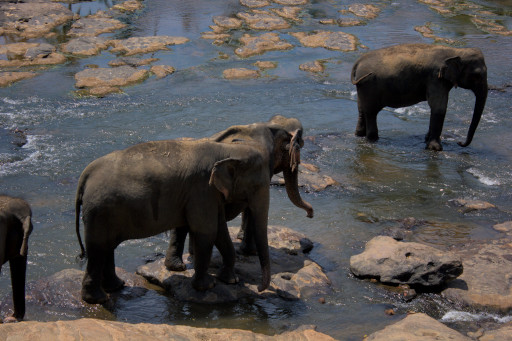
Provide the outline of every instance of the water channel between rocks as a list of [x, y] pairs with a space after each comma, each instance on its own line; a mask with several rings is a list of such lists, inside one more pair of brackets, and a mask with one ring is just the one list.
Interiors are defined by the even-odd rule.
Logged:
[[[473, 311], [460, 311], [437, 295], [427, 294], [407, 303], [386, 288], [351, 276], [348, 258], [363, 251], [366, 242], [413, 216], [419, 223], [408, 239], [445, 250], [468, 242], [490, 240], [501, 236], [492, 226], [512, 219], [512, 142], [510, 114], [512, 110], [512, 36], [496, 29], [512, 29], [512, 6], [506, 1], [453, 1], [447, 14], [426, 1], [370, 1], [376, 9], [374, 18], [360, 16], [348, 10], [356, 1], [311, 1], [299, 6], [297, 20], [287, 19], [289, 26], [269, 31], [293, 46], [288, 49], [241, 57], [236, 53], [244, 33], [257, 36], [269, 32], [244, 25], [219, 42], [202, 38], [216, 16], [233, 17], [249, 8], [234, 0], [215, 2], [203, 0], [144, 0], [140, 10], [121, 16], [126, 28], [100, 35], [112, 39], [153, 36], [185, 37], [189, 41], [135, 57], [159, 59], [153, 65], [170, 65], [176, 70], [162, 79], [150, 74], [140, 83], [121, 87], [122, 92], [99, 98], [82, 95], [75, 86], [75, 74], [90, 67], [106, 68], [117, 56], [107, 49], [92, 57], [69, 57], [65, 63], [43, 70], [32, 68], [38, 75], [0, 89], [0, 193], [22, 196], [32, 205], [35, 229], [31, 236], [27, 282], [39, 280], [65, 269], [83, 269], [76, 261], [79, 249], [74, 227], [74, 199], [78, 177], [86, 165], [99, 156], [144, 141], [184, 137], [206, 137], [231, 125], [266, 121], [275, 114], [299, 118], [304, 126], [306, 142], [301, 154], [303, 162], [315, 165], [339, 183], [320, 192], [305, 186], [301, 195], [315, 207], [315, 217], [310, 219], [287, 199], [284, 187], [272, 186], [269, 224], [286, 226], [306, 235], [315, 245], [308, 257], [321, 266], [332, 283], [332, 291], [322, 296], [324, 305], [315, 298], [300, 300], [255, 299], [226, 304], [183, 303], [169, 295], [155, 290], [135, 299], [120, 300], [112, 309], [69, 309], [28, 305], [26, 319], [44, 321], [90, 317], [122, 321], [179, 324], [202, 327], [241, 328], [272, 335], [306, 324], [315, 324], [319, 331], [343, 340], [357, 340], [402, 318], [409, 311], [422, 311], [438, 319], [449, 314], [448, 324], [463, 332], [475, 329], [474, 323], [501, 322], [506, 315], [483, 315]], [[374, 145], [353, 136], [357, 119], [357, 97], [349, 76], [353, 63], [363, 52], [397, 43], [432, 43], [437, 42], [459, 47], [478, 47], [483, 50], [488, 68], [489, 93], [486, 108], [472, 144], [464, 149], [456, 144], [466, 136], [474, 103], [473, 93], [462, 89], [452, 89], [443, 134], [444, 151], [437, 153], [424, 150], [424, 137], [429, 125], [429, 109], [425, 102], [408, 108], [383, 110], [378, 117], [380, 140]], [[116, 265], [131, 273], [167, 248], [168, 236], [164, 234], [145, 239], [125, 241], [116, 251]], [[355, 51], [306, 46], [299, 32], [313, 33], [319, 31], [343, 32], [356, 36]], [[498, 208], [461, 214], [449, 201], [459, 198], [485, 200]], [[118, 2], [96, 1], [64, 5], [82, 17], [111, 7]], [[223, 71], [234, 68], [257, 70], [257, 78], [227, 80]], [[60, 44], [68, 41], [68, 26], [55, 28], [56, 35], [32, 41]], [[10, 294], [10, 278], [7, 264], [0, 278], [0, 297]], [[259, 69], [254, 62], [271, 61], [275, 67]], [[362, 25], [342, 27], [349, 20], [360, 20]], [[13, 43], [8, 36], [0, 36], [0, 44]], [[321, 68], [312, 73], [304, 64]], [[269, 4], [266, 9], [284, 7], [276, 3]], [[238, 218], [228, 225], [239, 226]], [[395, 315], [384, 313], [393, 307]], [[23, 131], [26, 141], [15, 131]], [[151, 65], [138, 67], [148, 71]]]

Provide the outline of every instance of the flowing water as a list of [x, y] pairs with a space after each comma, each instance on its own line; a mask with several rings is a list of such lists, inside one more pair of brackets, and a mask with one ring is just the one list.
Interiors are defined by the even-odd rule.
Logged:
[[[302, 195], [315, 207], [315, 218], [309, 219], [287, 200], [284, 188], [271, 188], [270, 224], [288, 226], [306, 234], [316, 243], [310, 257], [322, 266], [332, 281], [334, 290], [321, 305], [316, 299], [294, 302], [259, 300], [219, 306], [208, 306], [180, 303], [161, 293], [152, 293], [116, 306], [111, 314], [88, 312], [71, 315], [67, 311], [36, 309], [27, 311], [26, 319], [44, 321], [91, 316], [122, 321], [179, 324], [198, 326], [247, 329], [268, 334], [278, 333], [305, 324], [316, 324], [320, 331], [339, 339], [357, 340], [402, 318], [408, 310], [424, 311], [463, 330], [477, 319], [489, 319], [502, 323], [507, 317], [459, 312], [435, 295], [425, 295], [411, 303], [400, 302], [388, 289], [352, 277], [349, 270], [349, 257], [361, 252], [365, 242], [409, 216], [428, 223], [415, 229], [411, 239], [443, 249], [471, 240], [496, 238], [498, 234], [491, 225], [512, 219], [512, 123], [510, 119], [512, 88], [490, 91], [483, 117], [472, 144], [464, 149], [455, 143], [464, 139], [472, 113], [474, 97], [471, 91], [452, 89], [443, 135], [444, 151], [437, 153], [424, 150], [423, 137], [428, 128], [429, 108], [425, 103], [403, 109], [385, 110], [379, 114], [380, 141], [372, 145], [354, 136], [357, 114], [355, 87], [349, 82], [352, 63], [366, 50], [360, 47], [355, 53], [304, 47], [286, 32], [320, 29], [338, 30], [357, 35], [360, 43], [372, 49], [405, 42], [433, 42], [415, 31], [414, 27], [429, 22], [437, 35], [455, 40], [455, 46], [478, 46], [485, 52], [490, 86], [502, 87], [512, 82], [512, 38], [484, 32], [471, 23], [471, 7], [457, 11], [457, 15], [442, 16], [417, 0], [373, 1], [383, 11], [366, 25], [346, 28], [319, 25], [318, 20], [326, 17], [334, 18], [353, 1], [318, 0], [304, 6], [301, 24], [280, 32], [282, 37], [295, 45], [294, 49], [241, 59], [234, 55], [236, 40], [219, 47], [200, 37], [201, 32], [208, 31], [214, 15], [231, 16], [244, 9], [237, 1], [175, 0], [145, 0], [143, 11], [129, 18], [130, 28], [120, 33], [120, 37], [162, 35], [186, 36], [191, 42], [155, 54], [161, 64], [173, 65], [178, 72], [161, 80], [151, 78], [138, 85], [124, 88], [125, 93], [100, 99], [79, 97], [74, 94], [74, 74], [92, 63], [104, 68], [114, 57], [108, 50], [95, 57], [71, 60], [68, 64], [54, 67], [31, 79], [0, 90], [0, 192], [25, 197], [33, 208], [35, 228], [30, 241], [28, 281], [40, 279], [67, 268], [81, 268], [74, 260], [79, 251], [74, 228], [74, 198], [78, 177], [86, 165], [99, 156], [143, 141], [184, 137], [208, 136], [231, 125], [265, 121], [275, 114], [297, 117], [302, 121], [308, 138], [302, 154], [303, 161], [314, 163], [341, 184], [322, 192], [307, 192]], [[166, 252], [167, 236], [163, 234], [149, 239], [126, 241], [116, 249], [116, 265], [133, 272], [150, 255]], [[222, 78], [222, 70], [233, 67], [256, 68], [251, 64], [258, 60], [276, 61], [279, 65], [260, 79], [229, 81]], [[512, 5], [507, 1], [475, 1], [456, 2], [482, 6], [495, 21], [512, 30]], [[497, 209], [462, 215], [448, 201], [457, 198], [485, 200], [496, 205]], [[113, 5], [109, 1], [72, 4], [72, 10], [83, 15]], [[315, 75], [299, 70], [299, 64], [318, 59], [326, 60], [326, 73]], [[21, 147], [12, 144], [12, 129], [26, 130], [27, 143]], [[11, 291], [7, 264], [0, 279], [1, 296]], [[397, 315], [387, 316], [383, 310], [396, 308]]]

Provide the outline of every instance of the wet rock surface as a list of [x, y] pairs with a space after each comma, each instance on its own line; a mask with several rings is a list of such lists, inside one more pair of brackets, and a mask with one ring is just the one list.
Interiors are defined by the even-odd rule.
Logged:
[[70, 40], [66, 43], [61, 46], [62, 51], [73, 55], [82, 56], [93, 56], [98, 54], [109, 47], [109, 41], [106, 37], [86, 36], [75, 38]]
[[289, 28], [290, 24], [282, 18], [276, 15], [263, 11], [254, 11], [253, 13], [249, 13], [243, 12], [236, 14], [239, 18], [244, 20], [249, 28], [257, 30], [277, 30]]
[[255, 55], [262, 54], [269, 51], [273, 51], [286, 50], [290, 49], [294, 46], [281, 39], [278, 34], [274, 33], [267, 33], [257, 36], [252, 36], [246, 33], [240, 40], [242, 44], [242, 47], [236, 49], [235, 52], [237, 55], [243, 58], [249, 57]]
[[100, 93], [104, 95], [112, 92], [110, 91], [105, 92], [105, 88], [114, 92], [119, 91], [119, 87], [125, 86], [139, 82], [149, 76], [149, 71], [144, 69], [139, 69], [126, 65], [113, 68], [92, 68], [81, 71], [75, 75], [76, 84], [74, 85], [78, 88], [88, 88], [91, 93], [92, 94], [96, 93], [97, 97]]
[[463, 260], [464, 271], [462, 275], [452, 282], [448, 283], [447, 288], [442, 292], [442, 296], [462, 307], [470, 307], [475, 309], [505, 313], [512, 311], [512, 244], [509, 238], [488, 242], [466, 245], [454, 251]]
[[255, 333], [250, 331], [235, 329], [197, 328], [186, 326], [175, 326], [164, 324], [152, 324], [146, 323], [132, 324], [120, 322], [91, 319], [86, 318], [73, 321], [44, 322], [25, 322], [0, 326], [0, 339], [5, 340], [15, 339], [20, 340], [63, 340], [70, 341], [75, 340], [92, 341], [109, 339], [114, 340], [188, 340], [192, 341], [201, 340], [221, 341], [230, 340], [286, 340], [329, 341], [334, 339], [324, 334], [315, 331], [313, 326], [305, 326], [294, 331], [285, 332], [279, 335], [271, 336]]
[[256, 78], [260, 77], [260, 74], [258, 70], [253, 70], [245, 68], [231, 68], [233, 69], [228, 69], [223, 71], [223, 77], [227, 79], [239, 79]]
[[11, 85], [11, 84], [24, 79], [28, 79], [33, 77], [37, 75], [36, 73], [32, 72], [0, 72], [0, 87], [3, 87]]
[[400, 284], [407, 284], [412, 286], [429, 287], [438, 287], [458, 277], [463, 272], [463, 267], [462, 262], [459, 257], [449, 252], [444, 252], [429, 246], [417, 243], [409, 243], [399, 242], [390, 237], [384, 236], [377, 236], [368, 242], [363, 253], [350, 257], [350, 269], [357, 277], [368, 278], [374, 278], [383, 283]]
[[[256, 298], [260, 297], [273, 298], [281, 298], [287, 300], [294, 300], [323, 295], [331, 291], [330, 281], [324, 273], [319, 265], [311, 261], [305, 253], [310, 251], [313, 247], [313, 243], [305, 236], [288, 228], [279, 226], [270, 226], [268, 235], [270, 248], [272, 279], [270, 288], [259, 294], [257, 288], [261, 279], [261, 270], [257, 256], [247, 256], [237, 255], [235, 270], [239, 278], [240, 282], [236, 284], [225, 284], [219, 281], [214, 288], [204, 292], [195, 291], [190, 284], [194, 271], [188, 254], [183, 255], [188, 270], [181, 272], [168, 271], [165, 267], [163, 258], [139, 267], [137, 273], [143, 276], [153, 283], [163, 287], [178, 300], [192, 302], [215, 303], [232, 302], [244, 298]], [[221, 267], [222, 261], [219, 254], [215, 249], [210, 265], [211, 274]], [[237, 238], [238, 228], [230, 227], [230, 233], [236, 249], [240, 241]]]
[[103, 12], [99, 12], [95, 14], [82, 18], [81, 18], [72, 24], [71, 28], [67, 34], [71, 37], [96, 36], [105, 33], [109, 33], [123, 28], [127, 25], [116, 19], [112, 18], [112, 16]]
[[112, 40], [111, 43], [113, 47], [111, 50], [112, 53], [121, 53], [127, 56], [138, 54], [142, 54], [159, 51], [160, 50], [169, 50], [168, 46], [174, 45], [183, 44], [189, 41], [189, 39], [184, 37], [160, 36], [152, 36], [148, 37], [134, 37], [122, 40]]
[[388, 340], [426, 341], [442, 340], [465, 341], [473, 340], [452, 329], [423, 313], [409, 314], [402, 320], [370, 335], [363, 340], [367, 341]]
[[484, 210], [496, 208], [496, 206], [490, 203], [483, 201], [479, 200], [463, 199], [454, 199], [449, 201], [449, 203], [455, 207], [457, 207], [457, 210], [462, 213], [467, 213], [475, 211], [479, 211]]
[[289, 33], [298, 39], [304, 46], [316, 48], [317, 47], [321, 47], [332, 50], [347, 51], [352, 51], [356, 50], [357, 46], [356, 47], [357, 41], [356, 37], [350, 34], [342, 32], [323, 31], [319, 31], [309, 34], [310, 33], [301, 32]]

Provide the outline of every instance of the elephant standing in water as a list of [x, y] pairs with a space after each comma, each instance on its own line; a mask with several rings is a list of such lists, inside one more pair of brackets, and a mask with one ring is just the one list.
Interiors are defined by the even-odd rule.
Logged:
[[359, 117], [355, 134], [359, 136], [365, 136], [370, 141], [378, 140], [377, 115], [385, 106], [396, 108], [405, 107], [427, 100], [430, 107], [431, 113], [429, 130], [425, 137], [426, 148], [438, 151], [442, 150], [440, 138], [444, 122], [450, 89], [457, 86], [472, 90], [476, 99], [472, 119], [465, 143], [459, 142], [460, 146], [466, 147], [470, 144], [480, 120], [486, 101], [488, 89], [487, 80], [487, 69], [482, 52], [476, 48], [456, 48], [436, 45], [420, 44], [403, 44], [380, 49], [368, 52], [361, 56], [354, 64], [351, 76], [352, 83], [357, 86]]
[[0, 198], [0, 271], [3, 264], [9, 261], [10, 268], [13, 297], [14, 312], [12, 316], [5, 319], [4, 322], [20, 321], [24, 318], [25, 312], [25, 285], [28, 247], [28, 238], [34, 228], [31, 221], [32, 212], [28, 203], [21, 199], [2, 195]]
[[[258, 288], [261, 292], [270, 285], [270, 266], [267, 233], [270, 176], [265, 152], [256, 146], [205, 141], [178, 141], [169, 140], [143, 143], [123, 150], [110, 153], [90, 163], [81, 174], [78, 185], [76, 199], [76, 230], [82, 254], [87, 253], [88, 261], [82, 285], [82, 299], [89, 303], [101, 303], [107, 300], [106, 293], [120, 289], [125, 284], [115, 274], [114, 250], [122, 241], [155, 235], [170, 229], [188, 227], [193, 237], [196, 261], [194, 265], [195, 273], [191, 284], [197, 290], [206, 290], [214, 286], [215, 280], [207, 273], [213, 245], [219, 247], [224, 263], [218, 274], [220, 279], [229, 283], [238, 281], [234, 273], [235, 251], [228, 232], [226, 221], [230, 211], [229, 207], [240, 207], [250, 212], [254, 226], [254, 236], [262, 270], [262, 282]], [[79, 218], [82, 205], [86, 250], [83, 246], [79, 231]]]
[[[283, 171], [287, 194], [291, 202], [298, 207], [306, 211], [308, 217], [312, 218], [314, 213], [312, 206], [301, 198], [298, 188], [298, 166], [300, 162], [300, 150], [303, 146], [304, 142], [302, 138], [303, 127], [298, 119], [276, 115], [267, 122], [233, 126], [212, 136], [207, 140], [223, 143], [257, 146], [263, 151], [265, 162], [268, 168], [270, 178], [275, 174]], [[242, 213], [242, 222], [240, 236], [242, 240], [240, 251], [245, 254], [254, 253], [254, 236], [256, 232], [255, 219], [249, 209], [240, 206], [226, 205], [226, 217], [228, 221], [233, 219]], [[182, 259], [185, 241], [187, 234], [187, 228], [170, 230], [170, 241], [166, 256], [165, 263], [167, 269], [175, 271], [184, 271], [186, 267]]]

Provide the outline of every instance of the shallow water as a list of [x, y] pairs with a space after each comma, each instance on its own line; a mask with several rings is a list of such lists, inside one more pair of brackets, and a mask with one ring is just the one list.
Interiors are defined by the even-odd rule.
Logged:
[[[177, 302], [164, 294], [152, 292], [138, 299], [123, 301], [110, 313], [80, 312], [70, 315], [65, 311], [38, 309], [27, 311], [26, 319], [43, 321], [90, 316], [123, 321], [180, 324], [198, 326], [240, 328], [273, 334], [305, 324], [316, 324], [320, 331], [339, 339], [356, 340], [402, 318], [408, 310], [424, 311], [464, 331], [476, 321], [488, 319], [504, 322], [503, 318], [458, 312], [437, 297], [427, 295], [410, 303], [401, 302], [385, 288], [351, 277], [349, 269], [349, 257], [362, 251], [365, 242], [407, 217], [429, 222], [414, 229], [412, 240], [443, 248], [475, 239], [491, 239], [500, 235], [491, 226], [512, 219], [512, 140], [510, 119], [512, 90], [490, 91], [484, 115], [471, 145], [464, 149], [455, 143], [465, 138], [475, 100], [471, 92], [461, 89], [452, 90], [443, 135], [444, 152], [435, 153], [424, 150], [423, 137], [428, 128], [429, 110], [427, 104], [381, 112], [378, 119], [381, 139], [374, 145], [353, 136], [357, 115], [355, 88], [350, 82], [350, 68], [364, 49], [345, 53], [318, 48], [304, 48], [288, 31], [337, 30], [355, 34], [363, 45], [371, 49], [404, 42], [433, 42], [414, 31], [414, 27], [430, 22], [437, 35], [457, 41], [457, 45], [481, 47], [486, 57], [489, 84], [495, 86], [510, 84], [512, 77], [512, 38], [483, 32], [470, 22], [469, 8], [452, 17], [443, 17], [417, 1], [374, 1], [383, 11], [365, 26], [345, 28], [317, 24], [320, 17], [336, 18], [349, 1], [314, 1], [300, 14], [304, 23], [281, 32], [282, 37], [295, 45], [294, 49], [241, 59], [235, 56], [236, 40], [228, 45], [216, 46], [200, 38], [201, 32], [208, 31], [214, 15], [233, 15], [244, 8], [235, 0], [212, 3], [208, 1], [146, 0], [144, 10], [129, 19], [131, 26], [118, 36], [174, 35], [190, 38], [190, 42], [153, 55], [161, 60], [157, 64], [173, 65], [178, 72], [161, 80], [150, 78], [141, 84], [124, 88], [125, 93], [100, 99], [75, 97], [73, 75], [89, 64], [104, 66], [115, 57], [108, 50], [96, 57], [74, 60], [64, 65], [54, 67], [34, 78], [0, 90], [0, 192], [23, 196], [33, 207], [35, 228], [30, 241], [28, 281], [46, 277], [66, 268], [79, 268], [74, 259], [79, 251], [74, 230], [74, 198], [77, 180], [84, 167], [98, 156], [144, 141], [170, 138], [208, 136], [231, 125], [265, 121], [276, 113], [302, 120], [307, 138], [302, 161], [314, 163], [342, 184], [323, 192], [307, 192], [302, 194], [315, 208], [315, 219], [309, 219], [287, 200], [284, 188], [272, 187], [269, 224], [288, 226], [306, 234], [315, 242], [311, 257], [323, 267], [333, 283], [334, 292], [323, 305], [314, 300], [291, 302], [261, 300], [218, 306], [206, 306]], [[116, 251], [116, 265], [133, 272], [150, 255], [166, 252], [167, 235], [124, 242]], [[278, 61], [278, 68], [266, 71], [266, 77], [254, 80], [229, 81], [222, 79], [222, 70], [233, 67], [253, 68], [256, 60]], [[496, 205], [499, 209], [462, 215], [448, 201], [457, 198], [485, 200]], [[506, 1], [472, 1], [493, 13], [497, 21], [512, 29], [512, 6]], [[299, 64], [317, 59], [327, 60], [325, 74], [313, 75], [299, 70]], [[113, 5], [108, 0], [71, 5], [74, 11], [83, 15]], [[21, 148], [11, 144], [11, 129], [26, 129], [27, 143]], [[0, 279], [0, 296], [11, 291], [7, 264]], [[397, 315], [387, 316], [383, 310], [397, 307]], [[221, 52], [230, 56], [227, 60], [219, 58]]]

